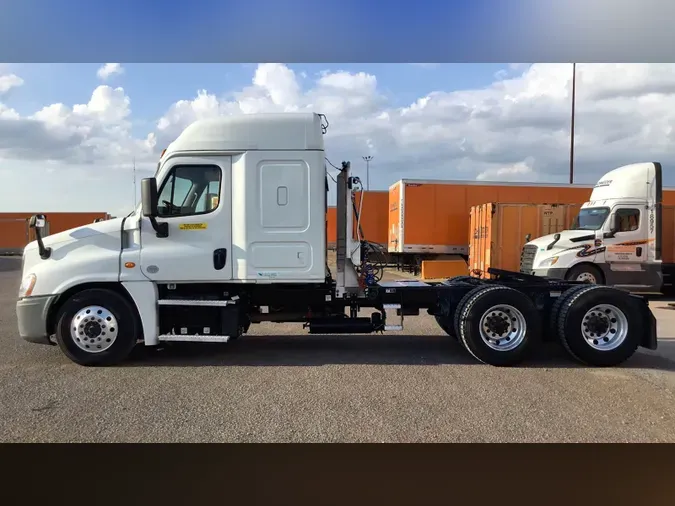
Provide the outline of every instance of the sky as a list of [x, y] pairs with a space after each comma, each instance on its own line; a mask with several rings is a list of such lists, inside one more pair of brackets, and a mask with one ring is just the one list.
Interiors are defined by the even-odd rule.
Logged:
[[[572, 64], [556, 64], [339, 64], [325, 63], [303, 64], [262, 63], [240, 64], [156, 64], [128, 63], [54, 64], [0, 63], [0, 212], [105, 211], [117, 216], [130, 210], [135, 200], [132, 169], [135, 160], [138, 179], [152, 175], [162, 150], [194, 120], [222, 115], [284, 111], [312, 111], [325, 114], [331, 124], [326, 137], [327, 156], [334, 164], [350, 159], [354, 172], [365, 180], [365, 154], [374, 156], [370, 166], [370, 189], [384, 190], [401, 178], [552, 182], [568, 181]], [[665, 168], [665, 184], [675, 186], [675, 173], [667, 169], [675, 163], [675, 64], [577, 64], [575, 182], [589, 184], [614, 167], [639, 161], [661, 161]]]

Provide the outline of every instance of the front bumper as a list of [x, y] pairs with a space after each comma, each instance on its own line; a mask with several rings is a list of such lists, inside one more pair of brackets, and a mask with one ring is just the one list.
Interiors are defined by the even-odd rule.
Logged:
[[57, 297], [56, 295], [48, 295], [23, 298], [17, 301], [16, 308], [19, 335], [23, 339], [32, 343], [52, 345], [47, 329], [47, 317], [49, 309], [51, 305]]
[[538, 269], [534, 269], [528, 273], [540, 277], [546, 277], [556, 279], [564, 280], [567, 273], [569, 269], [561, 268], [542, 268]]

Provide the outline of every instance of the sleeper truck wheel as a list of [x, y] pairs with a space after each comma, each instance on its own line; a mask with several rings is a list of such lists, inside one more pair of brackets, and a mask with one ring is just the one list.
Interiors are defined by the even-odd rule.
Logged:
[[[457, 341], [457, 334], [454, 325], [454, 311], [452, 310], [452, 306], [449, 301], [445, 301], [446, 303], [442, 306], [446, 306], [443, 314], [438, 314], [434, 315], [438, 325], [444, 332]], [[468, 275], [466, 276], [458, 276], [442, 282], [443, 285], [452, 285], [460, 283], [465, 283], [474, 284], [477, 278]]]
[[553, 304], [551, 310], [548, 315], [547, 335], [544, 337], [548, 340], [555, 340], [558, 332], [558, 321], [561, 309], [564, 303], [571, 297], [580, 290], [588, 288], [588, 284], [582, 284], [573, 286], [562, 293], [560, 295]]
[[125, 359], [134, 347], [140, 334], [138, 321], [135, 310], [127, 300], [116, 292], [105, 289], [88, 289], [75, 294], [62, 305], [57, 314], [57, 322], [56, 337], [58, 345], [66, 356], [75, 363], [86, 366], [102, 366], [115, 364]]
[[459, 339], [467, 350], [478, 360], [489, 365], [500, 366], [516, 365], [525, 359], [539, 339], [541, 331], [540, 318], [537, 310], [530, 298], [518, 291], [505, 286], [485, 285], [478, 287], [467, 293], [460, 303], [455, 318]]
[[604, 278], [602, 272], [596, 267], [590, 264], [582, 264], [574, 266], [570, 269], [565, 278], [570, 281], [577, 281], [600, 285], [604, 285]]
[[587, 365], [596, 366], [612, 366], [620, 364], [632, 356], [638, 348], [641, 334], [644, 330], [642, 326], [643, 318], [635, 302], [628, 293], [612, 288], [594, 285], [577, 291], [565, 300], [559, 312], [557, 335], [566, 351], [576, 360]]

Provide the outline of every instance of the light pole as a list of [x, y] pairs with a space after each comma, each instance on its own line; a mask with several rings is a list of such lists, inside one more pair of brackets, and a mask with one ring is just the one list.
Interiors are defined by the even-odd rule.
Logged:
[[369, 192], [369, 164], [370, 162], [373, 158], [373, 156], [369, 155], [368, 156], [364, 156], [362, 157], [364, 161], [365, 161], [367, 166], [366, 175], [366, 188]]
[[574, 173], [574, 150], [575, 128], [575, 103], [576, 81], [576, 63], [573, 63], [572, 74], [572, 93], [571, 116], [571, 127], [570, 150], [570, 158], [569, 179], [569, 183], [573, 185]]

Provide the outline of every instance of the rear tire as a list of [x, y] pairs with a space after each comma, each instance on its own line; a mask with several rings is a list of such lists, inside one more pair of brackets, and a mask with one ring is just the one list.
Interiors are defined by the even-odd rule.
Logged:
[[[453, 339], [458, 340], [458, 335], [454, 323], [455, 318], [454, 317], [458, 307], [455, 307], [453, 312], [452, 305], [445, 301], [444, 307], [446, 306], [447, 313], [433, 315], [434, 316], [440, 328]], [[465, 275], [454, 277], [442, 282], [442, 284], [447, 286], [459, 284], [477, 284], [478, 279], [474, 277]]]
[[602, 367], [615, 366], [625, 361], [633, 355], [639, 346], [641, 333], [644, 332], [642, 315], [635, 302], [628, 293], [613, 288], [591, 285], [575, 293], [563, 303], [559, 313], [557, 334], [563, 346], [572, 358], [586, 365]]
[[588, 284], [579, 285], [573, 286], [561, 294], [554, 303], [549, 314], [548, 323], [548, 332], [551, 337], [557, 336], [558, 330], [558, 322], [561, 309], [567, 300], [580, 290], [588, 288]]
[[586, 282], [591, 284], [602, 285], [606, 284], [601, 270], [592, 264], [579, 264], [570, 269], [565, 278], [570, 281], [577, 281]]
[[71, 361], [84, 366], [103, 366], [115, 364], [127, 358], [142, 333], [135, 309], [123, 296], [114, 291], [106, 289], [88, 289], [75, 294], [62, 305], [57, 315], [56, 341], [63, 352]]
[[455, 319], [457, 334], [464, 347], [479, 361], [494, 366], [509, 366], [518, 364], [525, 359], [541, 336], [541, 324], [538, 311], [531, 299], [515, 289], [499, 285], [484, 285], [471, 290], [460, 302]]

